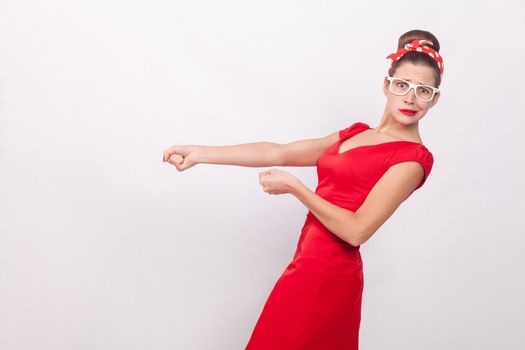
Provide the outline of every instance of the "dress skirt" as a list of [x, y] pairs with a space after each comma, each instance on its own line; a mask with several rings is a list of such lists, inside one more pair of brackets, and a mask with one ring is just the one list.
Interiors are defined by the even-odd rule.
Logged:
[[361, 313], [361, 306], [363, 286], [363, 270], [359, 249], [344, 242], [328, 231], [314, 217], [309, 217], [302, 231], [294, 257], [275, 284], [265, 304], [246, 347], [247, 350], [357, 350]]

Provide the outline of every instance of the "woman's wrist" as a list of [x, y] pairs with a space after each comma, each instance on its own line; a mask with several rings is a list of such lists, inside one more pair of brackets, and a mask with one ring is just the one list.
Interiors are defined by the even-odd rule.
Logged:
[[288, 185], [289, 189], [289, 193], [297, 197], [298, 197], [299, 193], [306, 187], [300, 180], [294, 177], [289, 181]]
[[206, 163], [206, 146], [200, 145], [197, 145], [193, 146], [194, 150], [190, 153], [191, 161], [196, 164], [201, 163]]

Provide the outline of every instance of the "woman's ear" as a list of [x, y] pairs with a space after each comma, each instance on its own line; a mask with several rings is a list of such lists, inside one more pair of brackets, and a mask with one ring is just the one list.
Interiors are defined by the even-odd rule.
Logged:
[[385, 96], [388, 96], [388, 86], [389, 82], [385, 76], [384, 81], [383, 91]]

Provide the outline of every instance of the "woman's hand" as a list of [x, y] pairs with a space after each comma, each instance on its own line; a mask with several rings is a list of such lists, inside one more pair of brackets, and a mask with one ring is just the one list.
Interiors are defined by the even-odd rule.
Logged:
[[259, 174], [259, 182], [263, 187], [264, 191], [270, 194], [278, 194], [291, 193], [296, 185], [300, 184], [300, 181], [296, 177], [289, 173], [281, 170], [271, 169], [273, 170], [264, 171]]
[[167, 162], [175, 166], [177, 170], [182, 171], [187, 169], [193, 166], [198, 163], [195, 159], [195, 155], [199, 148], [199, 146], [185, 145], [175, 145], [163, 151], [163, 162]]

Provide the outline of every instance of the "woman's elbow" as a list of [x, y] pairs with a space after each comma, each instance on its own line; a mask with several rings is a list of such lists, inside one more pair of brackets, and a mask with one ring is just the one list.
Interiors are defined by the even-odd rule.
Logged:
[[344, 239], [347, 243], [351, 245], [356, 247], [364, 243], [362, 238], [363, 236], [359, 230], [355, 228], [351, 229], [349, 229], [345, 230]]
[[370, 237], [373, 233], [373, 231], [371, 235], [371, 228], [364, 225], [359, 219], [354, 216], [355, 221], [351, 224], [347, 226], [351, 228], [346, 232], [345, 242], [346, 241], [353, 246], [359, 246], [366, 242]]

